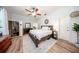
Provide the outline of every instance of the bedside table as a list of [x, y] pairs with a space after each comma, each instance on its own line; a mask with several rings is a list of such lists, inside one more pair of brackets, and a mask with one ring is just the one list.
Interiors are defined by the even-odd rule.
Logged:
[[57, 31], [54, 30], [52, 34], [52, 37], [57, 40], [58, 39], [58, 35]]
[[29, 33], [30, 30], [32, 30], [32, 28], [27, 28], [23, 29], [23, 32], [24, 34]]

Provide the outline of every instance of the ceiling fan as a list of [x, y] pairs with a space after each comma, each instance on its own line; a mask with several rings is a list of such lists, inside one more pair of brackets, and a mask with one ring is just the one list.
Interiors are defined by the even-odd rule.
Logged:
[[30, 13], [27, 15], [31, 15], [35, 17], [38, 16], [36, 15], [41, 16], [42, 15], [40, 11], [39, 13], [39, 9], [34, 7], [33, 6], [32, 10], [26, 9], [24, 9]]

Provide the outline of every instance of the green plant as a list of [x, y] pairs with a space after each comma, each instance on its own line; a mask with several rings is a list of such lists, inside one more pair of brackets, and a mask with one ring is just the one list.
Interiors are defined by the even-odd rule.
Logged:
[[79, 30], [79, 24], [75, 23], [74, 22], [73, 29], [74, 31], [78, 32]]
[[78, 37], [79, 29], [79, 24], [75, 23], [74, 22], [73, 29], [73, 30], [77, 32], [77, 43], [79, 43], [78, 41]]

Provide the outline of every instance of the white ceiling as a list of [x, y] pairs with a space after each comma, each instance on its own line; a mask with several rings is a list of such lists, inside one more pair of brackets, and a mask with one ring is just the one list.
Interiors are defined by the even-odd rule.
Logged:
[[[8, 12], [8, 13], [20, 14], [20, 15], [27, 15], [27, 12], [25, 10], [27, 8], [27, 9], [31, 9], [31, 7], [33, 7], [33, 6], [4, 6], [4, 8], [6, 8]], [[49, 14], [54, 12], [60, 8], [62, 8], [58, 6], [36, 6], [38, 8], [39, 8], [42, 13], [46, 13], [46, 14]], [[35, 6], [34, 7], [35, 7]]]

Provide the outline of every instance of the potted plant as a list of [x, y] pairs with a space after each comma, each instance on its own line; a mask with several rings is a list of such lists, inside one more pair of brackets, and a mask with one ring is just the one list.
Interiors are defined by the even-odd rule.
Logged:
[[73, 30], [77, 32], [77, 44], [79, 44], [79, 24], [75, 23], [74, 22], [73, 29]]

